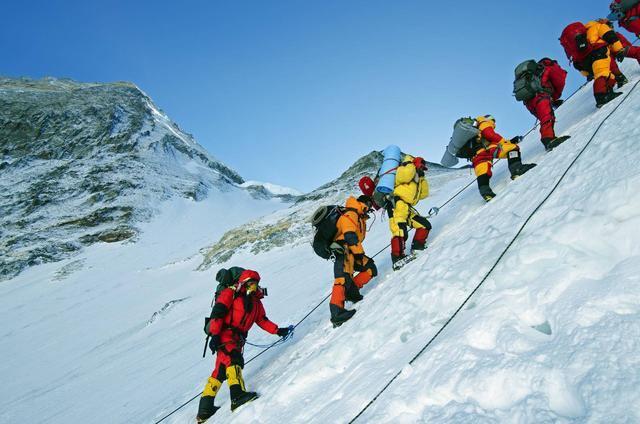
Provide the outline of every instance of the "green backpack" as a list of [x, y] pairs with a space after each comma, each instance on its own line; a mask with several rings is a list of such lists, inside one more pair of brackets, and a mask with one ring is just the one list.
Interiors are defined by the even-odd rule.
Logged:
[[215, 296], [216, 300], [220, 293], [220, 292], [226, 288], [233, 287], [237, 282], [240, 276], [246, 269], [239, 267], [231, 267], [228, 269], [223, 268], [218, 271], [216, 275], [216, 280], [219, 283], [216, 289]]
[[517, 101], [528, 101], [534, 98], [539, 93], [545, 91], [544, 87], [542, 86], [541, 77], [545, 67], [534, 60], [528, 60], [518, 65], [515, 69], [515, 75], [514, 88], [513, 92]]

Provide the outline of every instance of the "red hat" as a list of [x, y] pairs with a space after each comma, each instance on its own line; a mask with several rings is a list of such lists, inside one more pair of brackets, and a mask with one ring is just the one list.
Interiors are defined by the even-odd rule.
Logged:
[[261, 277], [260, 276], [256, 271], [247, 269], [248, 270], [243, 271], [239, 277], [238, 280], [239, 283], [242, 284], [252, 280], [258, 282], [259, 282]]
[[363, 176], [360, 180], [358, 184], [363, 194], [370, 197], [373, 196], [375, 188], [375, 184], [373, 180], [368, 176]]
[[417, 169], [427, 169], [426, 161], [421, 157], [415, 157], [413, 161], [413, 163]]

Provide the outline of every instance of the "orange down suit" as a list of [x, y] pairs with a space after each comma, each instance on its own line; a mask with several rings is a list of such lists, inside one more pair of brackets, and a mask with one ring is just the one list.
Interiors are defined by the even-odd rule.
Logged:
[[[334, 266], [334, 283], [330, 303], [344, 309], [345, 295], [345, 284], [353, 283], [360, 289], [378, 273], [372, 259], [366, 256], [362, 244], [366, 236], [366, 224], [368, 208], [366, 204], [359, 202], [355, 197], [348, 197], [345, 212], [340, 216], [336, 224], [337, 230], [334, 242], [340, 245], [343, 249], [336, 252]], [[353, 277], [356, 270], [360, 273]]]

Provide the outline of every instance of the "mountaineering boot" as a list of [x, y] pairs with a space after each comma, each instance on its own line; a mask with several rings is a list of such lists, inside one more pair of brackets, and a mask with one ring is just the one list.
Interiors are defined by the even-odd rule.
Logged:
[[493, 199], [496, 195], [492, 190], [489, 185], [482, 185], [484, 186], [479, 186], [479, 191], [483, 199], [487, 202], [488, 202]]
[[496, 195], [491, 189], [489, 184], [490, 178], [488, 174], [484, 174], [477, 177], [477, 182], [479, 191], [483, 199], [488, 202], [496, 196]]
[[356, 285], [352, 279], [347, 277], [345, 284], [345, 299], [354, 303], [361, 301], [363, 297], [360, 293], [359, 289]]
[[393, 268], [395, 271], [395, 265], [398, 261], [402, 260], [405, 256], [404, 252], [405, 242], [404, 238], [400, 236], [394, 236], [391, 241], [391, 255]]
[[400, 269], [408, 263], [412, 261], [418, 257], [413, 253], [409, 255], [404, 255], [401, 257], [395, 258], [397, 257], [392, 257], [392, 268], [394, 271], [398, 271]]
[[196, 419], [197, 423], [204, 423], [220, 409], [214, 405], [215, 397], [221, 386], [221, 382], [217, 379], [213, 377], [209, 377], [206, 384], [200, 399], [198, 411]]
[[569, 136], [561, 136], [559, 137], [549, 138], [545, 138], [541, 139], [541, 141], [544, 146], [546, 151], [550, 151], [557, 147], [565, 141], [569, 139], [571, 137]]
[[600, 108], [614, 99], [623, 94], [623, 93], [619, 92], [609, 91], [610, 92], [599, 94], [601, 93], [595, 94], [596, 102], [596, 108]]
[[537, 166], [538, 165], [534, 163], [532, 164], [523, 164], [521, 163], [511, 174], [511, 179], [514, 180], [524, 174], [531, 169]]
[[536, 166], [536, 164], [523, 164], [521, 161], [520, 151], [513, 151], [509, 152], [508, 165], [511, 175], [511, 179], [514, 180], [520, 176], [524, 174], [529, 170]]
[[330, 309], [331, 317], [330, 319], [334, 327], [338, 327], [351, 318], [356, 312], [356, 310], [347, 310], [336, 305], [330, 302]]
[[623, 74], [619, 74], [614, 76], [617, 83], [617, 88], [620, 88], [627, 84], [629, 82], [625, 75]]
[[228, 367], [226, 371], [227, 379], [229, 387], [231, 402], [230, 409], [233, 411], [242, 405], [256, 399], [259, 395], [255, 392], [250, 392], [246, 391], [241, 369], [239, 365], [233, 365]]
[[417, 228], [413, 239], [411, 247], [412, 251], [420, 251], [426, 249], [426, 240], [429, 234], [429, 230], [425, 228]]
[[[236, 409], [243, 405], [256, 399], [260, 396], [255, 392], [245, 391], [237, 391], [237, 389], [234, 389], [237, 393], [234, 398], [232, 394], [231, 404], [230, 406], [232, 413]], [[234, 386], [230, 387], [230, 392], [233, 387]]]

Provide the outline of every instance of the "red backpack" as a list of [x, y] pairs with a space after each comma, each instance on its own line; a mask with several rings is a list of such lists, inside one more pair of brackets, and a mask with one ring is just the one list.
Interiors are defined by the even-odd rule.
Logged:
[[581, 60], [589, 54], [591, 49], [587, 39], [587, 28], [581, 22], [574, 22], [566, 27], [563, 31], [560, 38], [560, 42], [563, 47], [568, 58], [573, 61]]

